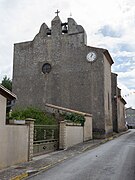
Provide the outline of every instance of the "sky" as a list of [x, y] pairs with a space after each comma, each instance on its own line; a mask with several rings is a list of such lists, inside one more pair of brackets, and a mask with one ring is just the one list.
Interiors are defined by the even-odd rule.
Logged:
[[50, 28], [52, 19], [55, 17], [55, 13], [57, 9], [60, 11], [59, 15], [62, 22], [66, 22], [68, 17], [72, 17], [77, 23], [83, 26], [87, 34], [87, 45], [102, 48], [104, 48], [108, 50], [114, 62], [111, 71], [118, 74], [118, 86], [121, 90], [122, 95], [127, 103], [126, 107], [130, 107], [135, 108], [135, 0], [84, 0], [86, 1], [78, 0], [12, 0], [0, 0], [0, 83], [3, 78], [6, 74], [12, 80], [13, 62], [13, 53], [14, 43], [27, 41], [32, 40], [38, 32], [42, 23], [46, 23]]

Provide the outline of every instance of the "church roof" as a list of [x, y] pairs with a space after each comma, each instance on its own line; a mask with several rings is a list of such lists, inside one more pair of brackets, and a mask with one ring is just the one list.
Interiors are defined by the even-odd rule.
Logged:
[[110, 64], [111, 66], [114, 62], [109, 52], [107, 52], [109, 51], [105, 49], [103, 53], [106, 57]]

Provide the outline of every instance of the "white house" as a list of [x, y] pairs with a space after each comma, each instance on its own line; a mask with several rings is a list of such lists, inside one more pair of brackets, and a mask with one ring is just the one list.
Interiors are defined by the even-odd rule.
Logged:
[[6, 121], [6, 114], [7, 100], [16, 100], [17, 98], [17, 96], [13, 93], [1, 85], [0, 86], [0, 169], [8, 167], [13, 165], [19, 163], [23, 162], [28, 161], [28, 157], [29, 153], [28, 154], [29, 142], [29, 126], [25, 124], [26, 125], [21, 125], [7, 124]]

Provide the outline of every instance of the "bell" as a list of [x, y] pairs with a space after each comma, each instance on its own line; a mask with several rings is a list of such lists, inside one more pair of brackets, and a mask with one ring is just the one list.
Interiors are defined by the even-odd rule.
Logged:
[[51, 35], [51, 29], [48, 28], [47, 31], [47, 35]]
[[62, 32], [65, 33], [67, 33], [68, 32], [67, 27], [65, 24], [62, 28]]

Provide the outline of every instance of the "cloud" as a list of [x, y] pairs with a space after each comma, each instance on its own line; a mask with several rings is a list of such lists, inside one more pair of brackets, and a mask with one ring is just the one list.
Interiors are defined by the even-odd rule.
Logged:
[[115, 57], [115, 63], [113, 65], [113, 69], [118, 72], [119, 70], [119, 72], [123, 72], [123, 67], [124, 69], [124, 73], [126, 71], [127, 72], [132, 70], [135, 69], [135, 60], [133, 56], [132, 57], [124, 56], [117, 56], [119, 57]]
[[135, 89], [128, 89], [127, 86], [126, 86], [123, 84], [119, 82], [118, 85], [121, 89], [121, 92], [123, 97], [126, 101], [127, 102], [126, 107], [130, 107], [135, 108]]
[[128, 90], [134, 90], [135, 92], [135, 69], [132, 70], [127, 72], [119, 72], [118, 75], [118, 83], [122, 84], [122, 85], [127, 87]]
[[120, 50], [118, 51], [125, 52], [135, 52], [135, 44], [123, 43], [118, 43], [117, 46], [119, 47], [116, 47]]
[[114, 29], [110, 26], [109, 25], [105, 25], [97, 31], [99, 32], [97, 33], [101, 33], [105, 38], [107, 36], [115, 38], [115, 37], [120, 38], [122, 35], [122, 30], [120, 29]]

